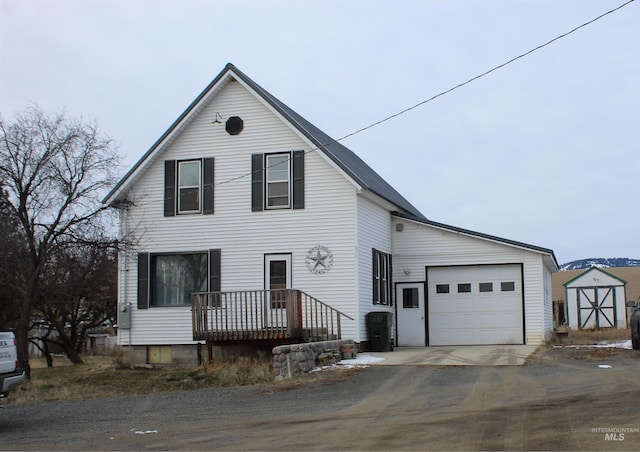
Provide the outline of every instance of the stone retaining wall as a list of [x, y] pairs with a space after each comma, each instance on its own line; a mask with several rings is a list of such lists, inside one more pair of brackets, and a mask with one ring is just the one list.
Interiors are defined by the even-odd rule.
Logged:
[[276, 379], [290, 378], [298, 374], [309, 372], [319, 365], [327, 365], [335, 363], [341, 359], [341, 349], [343, 345], [348, 344], [355, 346], [354, 340], [349, 339], [345, 340], [339, 340], [319, 342], [285, 345], [274, 347], [272, 351], [276, 375]]

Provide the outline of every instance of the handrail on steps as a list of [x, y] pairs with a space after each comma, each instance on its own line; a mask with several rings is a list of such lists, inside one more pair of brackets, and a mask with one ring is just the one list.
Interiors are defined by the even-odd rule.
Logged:
[[354, 319], [299, 289], [277, 289], [275, 290], [256, 290], [221, 292], [201, 292], [192, 294], [192, 306], [193, 336], [194, 340], [203, 340], [215, 342], [250, 340], [275, 340], [290, 339], [308, 342], [341, 339], [341, 318]]

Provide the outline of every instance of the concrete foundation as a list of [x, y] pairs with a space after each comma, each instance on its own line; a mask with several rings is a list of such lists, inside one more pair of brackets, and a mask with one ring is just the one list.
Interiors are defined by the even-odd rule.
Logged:
[[148, 365], [161, 367], [163, 366], [186, 367], [197, 367], [200, 363], [198, 351], [200, 347], [196, 344], [190, 344], [186, 345], [138, 345], [130, 346], [126, 345], [122, 347], [123, 357], [134, 365]]

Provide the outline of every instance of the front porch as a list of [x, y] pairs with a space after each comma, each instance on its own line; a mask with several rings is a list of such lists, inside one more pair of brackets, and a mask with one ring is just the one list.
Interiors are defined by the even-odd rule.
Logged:
[[342, 318], [354, 319], [300, 290], [294, 289], [280, 289], [278, 290], [261, 290], [196, 293], [192, 294], [193, 339], [217, 345], [236, 343], [269, 343], [278, 344], [338, 340], [342, 338]]

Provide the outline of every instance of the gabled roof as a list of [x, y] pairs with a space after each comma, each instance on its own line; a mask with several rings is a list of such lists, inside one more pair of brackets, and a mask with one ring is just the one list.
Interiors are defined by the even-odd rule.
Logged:
[[599, 272], [618, 281], [623, 285], [625, 285], [628, 283], [626, 281], [600, 268], [596, 267], [592, 267], [579, 274], [575, 277], [563, 284], [565, 287], [577, 280], [585, 276], [591, 272]]
[[507, 239], [491, 235], [473, 231], [425, 219], [417, 219], [399, 212], [391, 212], [394, 216], [410, 220], [440, 229], [456, 233], [479, 238], [490, 241], [504, 244], [537, 252], [549, 256], [551, 267], [555, 266], [555, 272], [559, 267], [559, 266], [553, 250], [512, 240]]
[[233, 65], [229, 62], [223, 70], [200, 94], [143, 156], [103, 199], [103, 203], [115, 204], [117, 200], [116, 195], [133, 175], [143, 166], [162, 144], [180, 125], [185, 118], [197, 108], [199, 104], [219, 82], [230, 74], [245, 83], [250, 88], [316, 147], [319, 151], [323, 153], [363, 189], [372, 192], [396, 206], [402, 213], [416, 219], [426, 220], [426, 217], [352, 151], [330, 137], [316, 127], [265, 90]]

